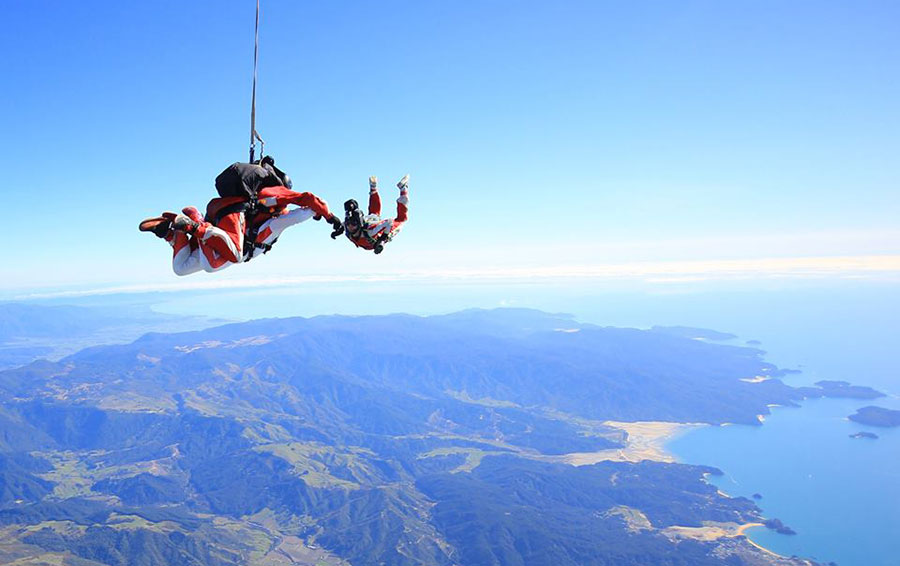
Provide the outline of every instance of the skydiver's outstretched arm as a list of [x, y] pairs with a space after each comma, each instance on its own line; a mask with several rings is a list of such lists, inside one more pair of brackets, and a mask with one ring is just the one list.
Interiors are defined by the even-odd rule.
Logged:
[[315, 216], [330, 218], [332, 215], [326, 202], [310, 192], [296, 192], [284, 187], [277, 186], [262, 189], [259, 193], [259, 203], [266, 207], [281, 208], [291, 204], [312, 210]]
[[281, 186], [263, 188], [259, 193], [258, 202], [263, 206], [272, 208], [281, 209], [291, 204], [310, 210], [316, 220], [324, 217], [334, 230], [331, 234], [332, 240], [342, 234], [344, 230], [341, 220], [330, 211], [326, 202], [312, 193], [306, 192], [296, 192]]

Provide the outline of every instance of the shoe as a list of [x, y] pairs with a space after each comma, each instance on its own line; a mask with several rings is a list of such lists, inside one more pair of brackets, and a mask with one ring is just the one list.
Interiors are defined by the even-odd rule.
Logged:
[[192, 220], [199, 223], [203, 221], [204, 219], [203, 215], [199, 211], [198, 209], [192, 206], [189, 206], [182, 209], [183, 214], [187, 216]]
[[369, 182], [370, 190], [372, 191], [376, 190], [377, 186], [377, 177], [373, 175], [369, 177]]
[[172, 230], [181, 231], [190, 234], [194, 234], [199, 227], [199, 223], [185, 215], [181, 214], [175, 217], [171, 224]]
[[139, 230], [143, 232], [151, 232], [159, 238], [165, 238], [171, 228], [172, 223], [170, 218], [163, 216], [144, 219], [139, 225]]
[[397, 187], [402, 191], [408, 190], [409, 174], [406, 174], [397, 184]]

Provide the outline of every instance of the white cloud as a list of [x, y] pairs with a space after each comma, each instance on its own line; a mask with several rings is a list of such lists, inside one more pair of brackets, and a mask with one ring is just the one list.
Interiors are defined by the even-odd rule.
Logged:
[[540, 266], [442, 269], [438, 268], [402, 270], [364, 274], [320, 274], [258, 278], [206, 278], [192, 281], [180, 279], [170, 282], [20, 293], [12, 298], [23, 299], [110, 294], [232, 289], [292, 287], [307, 285], [338, 284], [365, 285], [370, 283], [389, 282], [457, 284], [518, 283], [534, 284], [571, 281], [638, 281], [654, 284], [683, 283], [720, 280], [823, 279], [883, 279], [900, 280], [900, 255], [872, 255], [866, 256], [804, 257], [724, 260], [666, 261], [578, 264], [559, 264]]

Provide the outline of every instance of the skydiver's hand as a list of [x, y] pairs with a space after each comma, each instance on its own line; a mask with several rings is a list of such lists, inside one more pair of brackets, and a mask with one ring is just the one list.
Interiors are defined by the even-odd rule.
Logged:
[[333, 214], [327, 219], [334, 229], [331, 235], [332, 240], [336, 238], [344, 233], [344, 227], [341, 221]]

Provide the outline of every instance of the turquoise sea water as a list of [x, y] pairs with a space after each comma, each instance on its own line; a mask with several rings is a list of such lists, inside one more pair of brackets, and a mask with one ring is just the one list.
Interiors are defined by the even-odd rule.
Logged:
[[[796, 555], [842, 566], [900, 566], [900, 428], [890, 429], [863, 426], [846, 419], [860, 407], [873, 404], [900, 410], [900, 299], [894, 288], [860, 288], [829, 293], [831, 300], [823, 302], [821, 296], [784, 296], [768, 310], [761, 309], [761, 317], [771, 317], [771, 324], [763, 325], [757, 315], [735, 316], [739, 311], [728, 313], [730, 319], [712, 327], [742, 334], [740, 338], [760, 339], [769, 360], [783, 367], [798, 368], [804, 372], [784, 379], [791, 385], [807, 384], [822, 379], [841, 379], [877, 388], [889, 396], [871, 401], [824, 399], [805, 401], [799, 408], [775, 407], [762, 426], [732, 426], [699, 428], [671, 441], [667, 447], [683, 462], [713, 465], [726, 475], [709, 479], [723, 491], [734, 496], [763, 495], [758, 503], [767, 517], [778, 518], [799, 533], [788, 537], [760, 527], [747, 531], [752, 540], [782, 555]], [[858, 431], [875, 432], [877, 440], [848, 438]]]
[[[720, 468], [726, 475], [710, 478], [721, 490], [733, 496], [751, 497], [755, 492], [764, 496], [758, 503], [767, 517], [777, 517], [798, 532], [793, 536], [780, 535], [763, 527], [747, 531], [752, 540], [782, 555], [798, 555], [826, 563], [833, 561], [842, 566], [896, 566], [900, 561], [900, 429], [876, 429], [859, 425], [844, 418], [866, 402], [824, 399], [804, 402], [801, 408], [775, 408], [762, 426], [708, 427], [690, 432], [670, 442], [668, 447], [681, 461], [708, 464]], [[851, 439], [848, 435], [861, 430], [869, 430], [879, 435], [880, 439]], [[877, 404], [900, 409], [899, 400], [891, 399]]]

